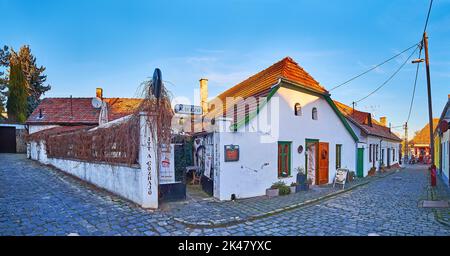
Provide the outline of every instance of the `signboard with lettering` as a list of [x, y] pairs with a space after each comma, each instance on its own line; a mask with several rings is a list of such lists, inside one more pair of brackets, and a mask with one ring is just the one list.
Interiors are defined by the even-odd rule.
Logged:
[[239, 146], [237, 145], [225, 145], [225, 162], [230, 162], [239, 161]]
[[175, 183], [175, 178], [174, 157], [174, 146], [172, 143], [169, 148], [164, 145], [162, 145], [161, 152], [160, 171], [159, 176], [160, 180], [160, 184], [170, 184]]
[[341, 188], [345, 188], [345, 185], [349, 170], [347, 169], [338, 169], [337, 168], [333, 186], [333, 187], [337, 184], [344, 186]]
[[176, 104], [174, 109], [175, 113], [182, 114], [187, 114], [202, 115], [203, 113], [201, 106], [190, 105], [182, 104]]

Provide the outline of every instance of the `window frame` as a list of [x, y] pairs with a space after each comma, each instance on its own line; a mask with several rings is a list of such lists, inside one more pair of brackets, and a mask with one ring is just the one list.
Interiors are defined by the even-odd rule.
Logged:
[[313, 107], [312, 110], [312, 120], [318, 120], [318, 111], [317, 107]]
[[[297, 116], [302, 116], [302, 107], [300, 103], [295, 103], [294, 108], [294, 115]], [[299, 109], [296, 108], [299, 107]]]
[[342, 166], [342, 144], [336, 144], [336, 169], [340, 169]]

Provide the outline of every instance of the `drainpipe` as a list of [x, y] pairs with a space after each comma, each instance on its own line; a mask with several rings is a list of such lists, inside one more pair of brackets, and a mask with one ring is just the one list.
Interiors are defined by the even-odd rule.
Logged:
[[379, 171], [381, 168], [384, 156], [382, 149], [382, 143], [383, 139], [380, 139], [379, 150], [380, 155], [379, 160]]

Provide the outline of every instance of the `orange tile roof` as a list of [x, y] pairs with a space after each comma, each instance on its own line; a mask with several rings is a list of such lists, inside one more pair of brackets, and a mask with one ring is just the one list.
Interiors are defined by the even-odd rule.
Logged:
[[[205, 115], [209, 118], [216, 117], [224, 114], [227, 109], [226, 100], [229, 96], [234, 99], [231, 103], [229, 107], [235, 104], [237, 99], [240, 98], [245, 99], [252, 96], [256, 98], [266, 97], [271, 92], [271, 87], [277, 83], [280, 78], [296, 83], [317, 92], [326, 94], [329, 92], [323, 87], [308, 73], [302, 68], [290, 57], [285, 57], [285, 58], [269, 67], [245, 80], [222, 93], [216, 97], [222, 101], [224, 105], [222, 114], [218, 108], [212, 109]], [[211, 104], [214, 100], [214, 99], [208, 103]]]
[[[410, 143], [415, 144], [430, 144], [430, 135], [429, 124], [427, 123], [421, 130], [416, 132], [414, 137], [413, 138], [410, 142]], [[439, 123], [440, 118], [434, 118], [433, 121], [433, 131], [434, 131]]]
[[[91, 105], [92, 98], [45, 98], [33, 112], [27, 120], [26, 124], [60, 124], [65, 125], [88, 124], [98, 124], [100, 109], [96, 109]], [[130, 98], [105, 98], [103, 99], [108, 105], [108, 119], [111, 121], [133, 113], [138, 107], [142, 101], [142, 99]], [[40, 109], [42, 109], [43, 118], [39, 118]]]
[[338, 101], [333, 101], [338, 108], [341, 113], [349, 120], [360, 128], [366, 134], [380, 137], [396, 141], [402, 141], [398, 136], [391, 132], [389, 128], [382, 125], [377, 120], [373, 119], [371, 113], [361, 111], [357, 110]]

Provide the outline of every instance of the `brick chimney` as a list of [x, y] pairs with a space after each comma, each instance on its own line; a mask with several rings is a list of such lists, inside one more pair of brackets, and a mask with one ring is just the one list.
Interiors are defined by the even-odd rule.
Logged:
[[384, 117], [380, 117], [380, 123], [384, 126], [386, 127], [387, 125], [387, 117], [383, 116]]
[[204, 78], [202, 78], [199, 80], [200, 84], [200, 94], [201, 106], [204, 114], [208, 112], [208, 79]]
[[102, 99], [103, 99], [103, 89], [101, 88], [96, 88], [96, 97]]

